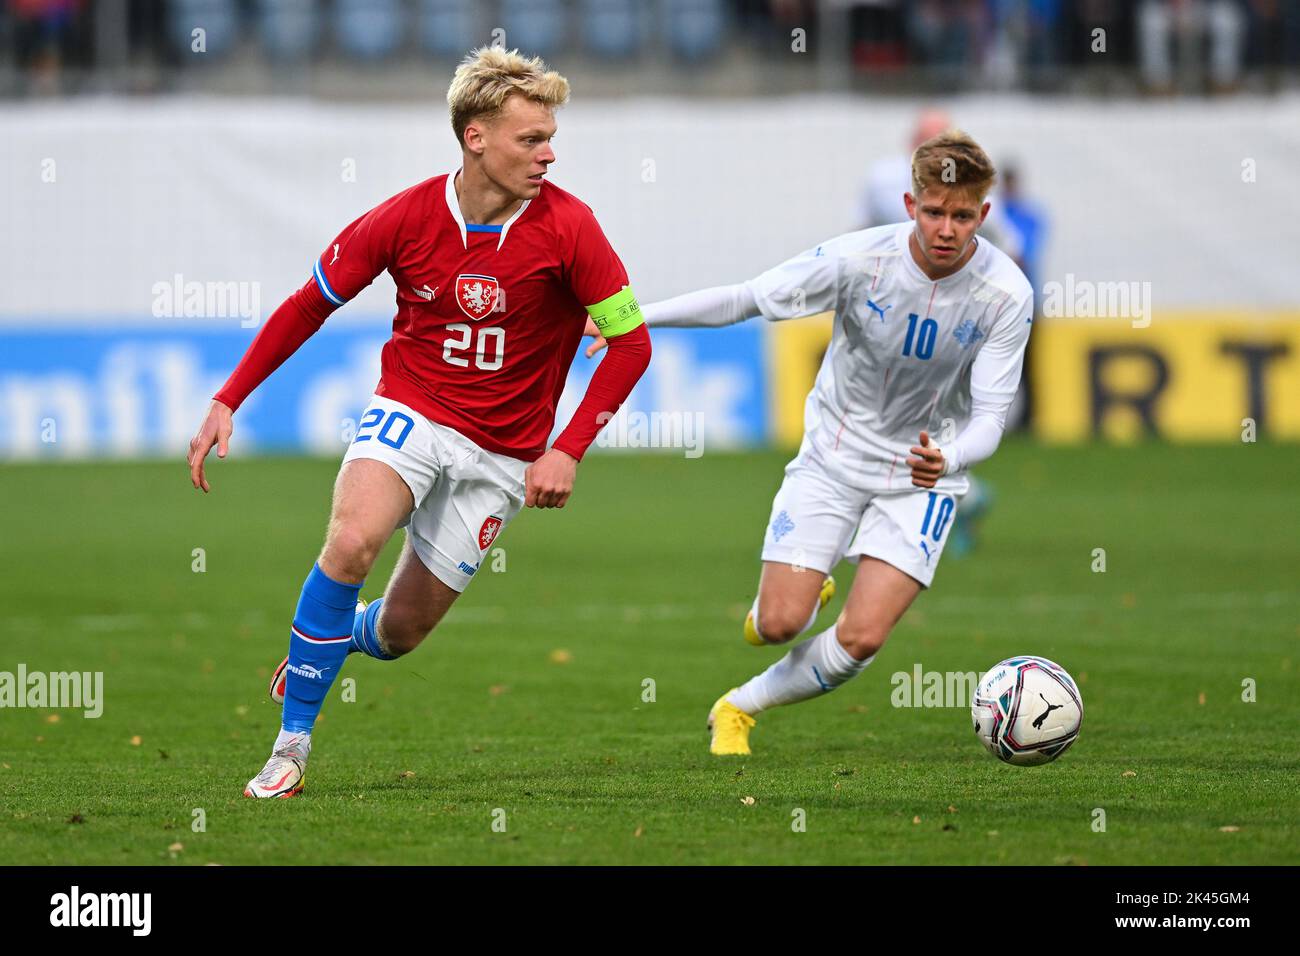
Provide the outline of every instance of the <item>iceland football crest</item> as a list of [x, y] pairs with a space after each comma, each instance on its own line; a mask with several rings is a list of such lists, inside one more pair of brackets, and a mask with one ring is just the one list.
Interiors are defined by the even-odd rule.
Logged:
[[980, 330], [973, 319], [967, 318], [962, 320], [954, 330], [953, 335], [964, 348], [968, 348], [980, 339], [984, 337], [984, 333]]

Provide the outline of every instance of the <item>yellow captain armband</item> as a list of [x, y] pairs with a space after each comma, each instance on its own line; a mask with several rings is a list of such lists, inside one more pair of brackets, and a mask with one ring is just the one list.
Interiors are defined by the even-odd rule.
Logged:
[[644, 322], [641, 309], [630, 287], [625, 287], [618, 292], [595, 304], [586, 306], [586, 310], [604, 338], [610, 338], [622, 335], [631, 331]]

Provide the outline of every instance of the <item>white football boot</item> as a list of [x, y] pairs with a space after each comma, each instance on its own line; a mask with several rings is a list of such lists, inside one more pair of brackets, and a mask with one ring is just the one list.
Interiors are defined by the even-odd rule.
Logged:
[[[284, 702], [287, 666], [290, 658], [286, 656], [274, 670], [268, 690], [271, 700], [278, 705]], [[359, 599], [356, 608], [357, 613], [363, 612], [368, 603]]]
[[299, 795], [303, 790], [305, 779], [305, 768], [310, 749], [310, 733], [298, 733], [283, 740], [277, 739], [277, 745], [261, 772], [248, 783], [243, 796], [257, 798], [289, 798]]

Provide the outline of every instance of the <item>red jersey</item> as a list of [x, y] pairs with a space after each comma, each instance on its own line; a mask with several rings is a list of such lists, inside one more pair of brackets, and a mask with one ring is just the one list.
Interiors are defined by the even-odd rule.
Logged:
[[487, 450], [532, 462], [544, 452], [568, 369], [580, 344], [587, 316], [585, 306], [600, 302], [629, 285], [626, 271], [588, 207], [572, 195], [548, 182], [505, 223], [498, 226], [466, 225], [461, 215], [452, 175], [440, 175], [401, 192], [348, 225], [327, 248], [314, 267], [314, 282], [331, 305], [343, 305], [387, 269], [398, 287], [392, 338], [382, 350], [382, 375], [376, 393], [407, 404], [435, 422], [451, 427]]

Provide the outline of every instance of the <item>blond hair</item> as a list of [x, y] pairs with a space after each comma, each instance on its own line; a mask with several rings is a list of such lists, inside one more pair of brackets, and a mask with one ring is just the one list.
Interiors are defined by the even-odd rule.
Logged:
[[541, 57], [524, 57], [517, 49], [508, 51], [498, 47], [484, 46], [469, 53], [456, 70], [447, 94], [451, 123], [459, 142], [464, 146], [464, 133], [471, 120], [482, 117], [490, 119], [498, 115], [510, 95], [519, 95], [552, 108], [563, 105], [569, 98], [569, 83], [560, 73], [549, 70]]
[[996, 170], [988, 155], [969, 135], [959, 129], [950, 129], [927, 140], [917, 147], [912, 156], [911, 173], [913, 197], [919, 200], [924, 189], [932, 187], [942, 189], [953, 187], [981, 201], [986, 197], [996, 180]]

